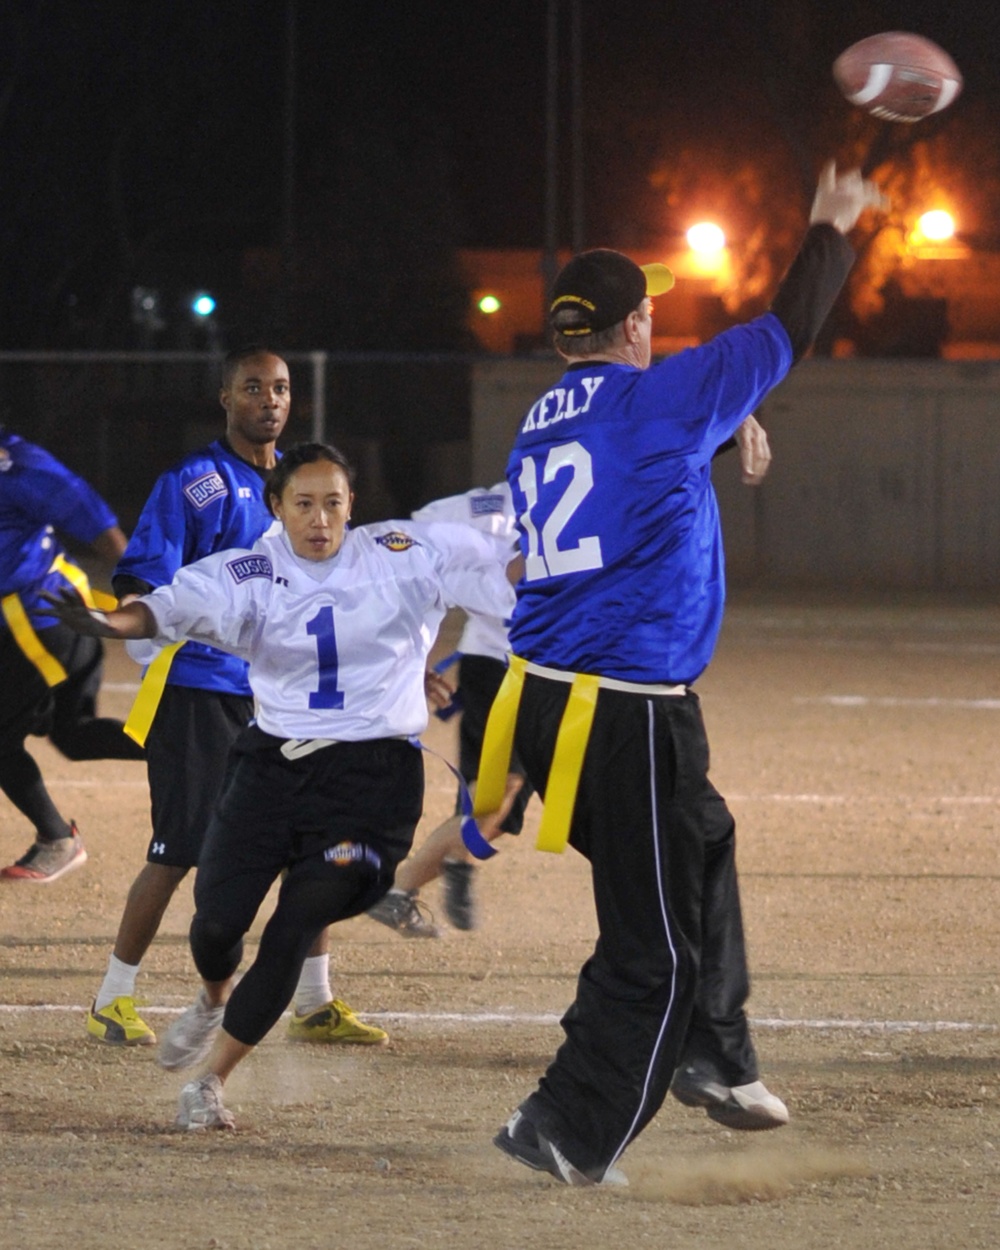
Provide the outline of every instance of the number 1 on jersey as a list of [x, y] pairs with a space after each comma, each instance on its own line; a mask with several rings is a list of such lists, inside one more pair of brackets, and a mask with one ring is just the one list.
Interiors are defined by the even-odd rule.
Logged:
[[306, 625], [307, 632], [316, 639], [318, 657], [319, 679], [318, 689], [309, 694], [309, 707], [315, 709], [328, 709], [339, 710], [344, 708], [344, 693], [337, 689], [338, 659], [333, 609], [330, 605], [322, 608]]

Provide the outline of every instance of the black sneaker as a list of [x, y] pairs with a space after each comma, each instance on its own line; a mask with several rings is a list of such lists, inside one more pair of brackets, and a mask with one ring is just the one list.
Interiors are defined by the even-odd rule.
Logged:
[[440, 938], [440, 930], [420, 911], [423, 905], [418, 901], [417, 892], [392, 890], [365, 912], [368, 916], [388, 926], [405, 937]]
[[444, 904], [446, 915], [452, 926], [458, 930], [469, 931], [476, 928], [476, 917], [472, 886], [476, 870], [473, 864], [461, 861], [445, 860], [443, 864]]
[[578, 1187], [598, 1185], [628, 1186], [627, 1178], [619, 1169], [612, 1167], [607, 1169], [602, 1178], [597, 1178], [582, 1171], [569, 1162], [557, 1147], [539, 1132], [536, 1127], [518, 1109], [493, 1140], [495, 1145], [514, 1159], [535, 1170], [546, 1172], [562, 1183]]

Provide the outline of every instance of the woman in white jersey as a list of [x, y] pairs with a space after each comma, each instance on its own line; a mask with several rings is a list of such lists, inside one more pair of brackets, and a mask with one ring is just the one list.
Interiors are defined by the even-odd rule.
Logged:
[[[504, 573], [510, 545], [464, 525], [387, 522], [349, 530], [352, 470], [340, 452], [318, 443], [291, 447], [268, 479], [265, 494], [278, 522], [249, 550], [222, 551], [181, 569], [173, 582], [107, 615], [90, 613], [78, 602], [58, 604], [59, 617], [80, 631], [118, 638], [153, 638], [164, 643], [192, 637], [246, 657], [257, 706], [257, 720], [237, 739], [198, 868], [190, 940], [204, 988], [165, 1036], [159, 1060], [169, 1069], [193, 1066], [210, 1054], [204, 1073], [182, 1089], [177, 1124], [189, 1129], [235, 1127], [221, 1096], [226, 1077], [266, 1034], [291, 1001], [303, 958], [323, 926], [362, 913], [385, 894], [410, 847], [423, 802], [423, 763], [413, 737], [426, 727], [425, 662], [447, 605], [484, 613], [513, 607], [513, 593]], [[270, 887], [283, 871], [285, 878], [254, 962], [234, 988], [245, 935]]]

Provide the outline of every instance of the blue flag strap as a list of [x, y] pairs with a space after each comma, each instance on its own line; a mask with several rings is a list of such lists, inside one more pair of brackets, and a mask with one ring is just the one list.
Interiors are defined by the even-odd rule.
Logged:
[[413, 735], [408, 740], [413, 746], [443, 761], [458, 781], [461, 812], [461, 833], [463, 842], [468, 851], [477, 859], [486, 860], [496, 855], [497, 851], [483, 836], [473, 816], [473, 800], [467, 784], [457, 767], [441, 754], [425, 745], [417, 736]]

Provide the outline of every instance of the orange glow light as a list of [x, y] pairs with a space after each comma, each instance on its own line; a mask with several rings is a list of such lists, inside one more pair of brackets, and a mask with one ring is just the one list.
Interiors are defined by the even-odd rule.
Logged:
[[924, 213], [917, 222], [917, 232], [918, 236], [930, 242], [942, 242], [952, 238], [955, 232], [955, 222], [950, 213], [944, 210], [933, 210]]
[[726, 247], [726, 240], [724, 232], [717, 224], [710, 222], [701, 222], [692, 226], [687, 232], [686, 236], [689, 247], [695, 252], [704, 255], [718, 254]]

